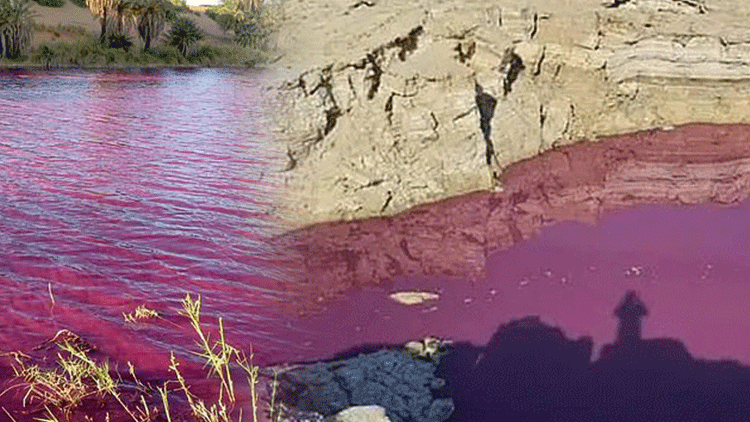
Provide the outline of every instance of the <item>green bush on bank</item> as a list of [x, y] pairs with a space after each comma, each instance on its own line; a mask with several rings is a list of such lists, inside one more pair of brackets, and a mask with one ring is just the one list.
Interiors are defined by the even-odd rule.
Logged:
[[69, 42], [62, 41], [45, 43], [39, 46], [32, 52], [30, 60], [46, 67], [80, 67], [125, 66], [191, 65], [214, 66], [254, 64], [261, 61], [260, 54], [252, 50], [233, 45], [224, 47], [220, 46], [204, 45], [198, 46], [185, 57], [178, 47], [170, 45], [161, 45], [144, 52], [137, 48], [111, 48], [98, 42], [95, 37], [91, 36], [85, 39]]
[[70, 0], [73, 4], [82, 8], [88, 8], [86, 1], [87, 0]]

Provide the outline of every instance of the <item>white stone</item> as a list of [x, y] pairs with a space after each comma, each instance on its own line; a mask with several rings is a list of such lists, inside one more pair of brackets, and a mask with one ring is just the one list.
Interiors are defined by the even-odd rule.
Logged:
[[385, 413], [385, 409], [380, 406], [374, 405], [369, 406], [356, 406], [340, 411], [334, 418], [334, 422], [390, 422], [390, 420]]

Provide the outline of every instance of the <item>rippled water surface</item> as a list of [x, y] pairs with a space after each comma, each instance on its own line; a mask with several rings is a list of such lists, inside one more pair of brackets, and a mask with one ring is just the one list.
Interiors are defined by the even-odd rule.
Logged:
[[[257, 364], [321, 358], [368, 342], [399, 342], [432, 334], [483, 345], [500, 323], [534, 313], [560, 326], [571, 335], [591, 335], [599, 345], [612, 340], [616, 324], [610, 313], [627, 289], [638, 290], [652, 312], [643, 331], [647, 337], [679, 337], [697, 357], [730, 357], [749, 363], [746, 310], [750, 292], [747, 288], [748, 201], [730, 208], [700, 207], [691, 209], [642, 207], [613, 214], [592, 227], [577, 223], [561, 223], [522, 243], [487, 258], [486, 278], [475, 283], [435, 276], [401, 276], [383, 286], [352, 289], [342, 299], [324, 304], [322, 312], [299, 319], [279, 309], [290, 300], [290, 284], [267, 236], [277, 228], [274, 218], [274, 175], [282, 166], [263, 132], [263, 115], [259, 97], [262, 74], [204, 69], [187, 71], [106, 72], [5, 72], [0, 79], [0, 300], [0, 350], [30, 349], [65, 327], [81, 335], [119, 362], [132, 361], [141, 371], [166, 371], [171, 349], [187, 360], [193, 347], [194, 334], [178, 310], [186, 293], [204, 295], [204, 323], [214, 326], [222, 315], [230, 341], [246, 350], [253, 344]], [[433, 306], [404, 307], [387, 299], [390, 291], [415, 289], [438, 292], [442, 298]], [[144, 303], [162, 313], [163, 319], [134, 325], [125, 323], [122, 314]], [[346, 286], [373, 284], [371, 279], [346, 280]], [[353, 256], [342, 243], [341, 257]], [[430, 239], [442, 234], [425, 232]], [[435, 225], [437, 231], [452, 228]]]
[[[5, 71], [0, 79], [0, 305], [0, 343], [3, 349], [29, 349], [64, 327], [75, 331], [119, 359], [132, 361], [145, 369], [152, 367], [166, 368], [167, 350], [187, 351], [193, 344], [185, 320], [176, 313], [186, 292], [203, 294], [206, 323], [214, 323], [220, 314], [240, 347], [254, 342], [259, 362], [282, 358], [281, 352], [293, 355], [296, 347], [280, 338], [291, 338], [283, 319], [274, 314], [275, 305], [285, 296], [264, 238], [273, 226], [270, 218], [273, 189], [272, 152], [263, 138], [261, 109], [258, 97], [261, 73], [205, 69], [180, 71], [72, 72]], [[135, 325], [124, 324], [122, 314], [143, 303], [163, 313], [164, 320]]]

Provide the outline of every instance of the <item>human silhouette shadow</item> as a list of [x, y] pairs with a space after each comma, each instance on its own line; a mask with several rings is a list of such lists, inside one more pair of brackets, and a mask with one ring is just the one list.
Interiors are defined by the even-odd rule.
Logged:
[[526, 317], [501, 325], [484, 348], [458, 343], [450, 354], [442, 358], [436, 374], [447, 381], [446, 390], [454, 400], [455, 410], [449, 420], [457, 422], [506, 421], [731, 421], [748, 420], [750, 413], [750, 368], [733, 361], [711, 361], [694, 359], [680, 340], [665, 338], [644, 340], [641, 336], [642, 321], [649, 311], [634, 291], [629, 291], [615, 309], [615, 316], [620, 319], [616, 340], [602, 348], [598, 360], [591, 362], [593, 343], [591, 338], [568, 339], [559, 328], [546, 325], [537, 317]]

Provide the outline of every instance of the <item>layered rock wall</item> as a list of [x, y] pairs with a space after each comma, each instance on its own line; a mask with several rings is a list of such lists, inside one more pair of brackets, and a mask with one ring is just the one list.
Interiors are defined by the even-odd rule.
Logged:
[[276, 117], [275, 138], [285, 146], [288, 161], [284, 172], [286, 217], [294, 228], [321, 222], [393, 215], [413, 206], [479, 190], [503, 190], [499, 175], [508, 165], [565, 144], [646, 129], [676, 126], [691, 122], [750, 123], [750, 4], [737, 0], [567, 0], [489, 1], [471, 0], [315, 0], [300, 2], [286, 1], [285, 16], [278, 42], [284, 55], [276, 64], [276, 79], [270, 92]]
[[451, 276], [480, 281], [485, 277], [486, 259], [494, 252], [507, 249], [537, 235], [542, 228], [561, 221], [578, 221], [593, 224], [609, 212], [646, 204], [677, 205], [713, 204], [721, 206], [731, 205], [750, 198], [750, 125], [687, 125], [670, 130], [654, 130], [562, 147], [508, 167], [499, 180], [504, 186], [503, 192], [478, 192], [411, 209], [396, 216], [318, 225], [291, 232], [279, 238], [285, 248], [297, 254], [294, 262], [301, 263], [300, 303], [312, 308], [356, 285], [383, 284], [402, 276]]

